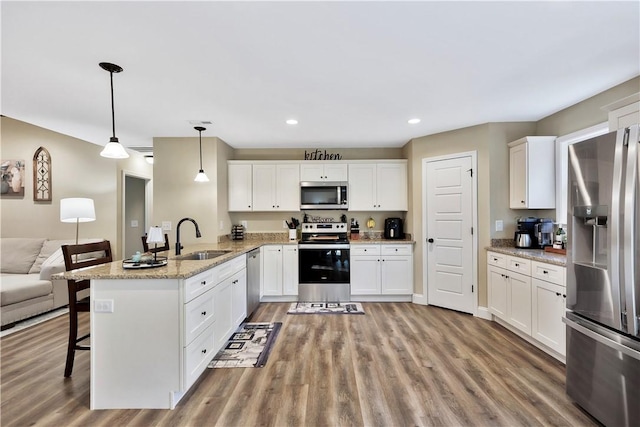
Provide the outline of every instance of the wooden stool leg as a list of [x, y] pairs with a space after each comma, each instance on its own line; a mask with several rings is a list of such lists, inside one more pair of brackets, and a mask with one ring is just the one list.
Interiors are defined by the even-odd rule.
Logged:
[[[72, 373], [74, 361], [76, 344], [78, 331], [78, 315], [75, 309], [75, 295], [72, 297], [70, 294], [69, 317], [69, 336], [67, 354], [65, 368], [64, 377], [70, 377]], [[73, 301], [70, 299], [73, 298]]]

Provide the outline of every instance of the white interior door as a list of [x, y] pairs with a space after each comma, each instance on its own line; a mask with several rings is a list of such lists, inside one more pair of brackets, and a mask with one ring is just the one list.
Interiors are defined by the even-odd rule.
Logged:
[[475, 304], [474, 245], [473, 231], [475, 202], [474, 195], [473, 159], [471, 155], [460, 156], [433, 160], [427, 159], [425, 167], [426, 219], [426, 247], [427, 295], [429, 304], [474, 314], [476, 308]]

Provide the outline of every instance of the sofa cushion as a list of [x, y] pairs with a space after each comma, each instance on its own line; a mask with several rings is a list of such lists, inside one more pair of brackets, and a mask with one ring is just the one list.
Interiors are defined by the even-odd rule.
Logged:
[[[31, 274], [40, 272], [43, 262], [49, 258], [54, 252], [59, 251], [61, 255], [61, 246], [66, 244], [68, 245], [75, 244], [75, 240], [45, 240], [42, 247], [40, 252], [28, 273]], [[62, 258], [62, 262], [64, 265], [64, 261]]]
[[39, 274], [3, 274], [0, 278], [0, 305], [3, 306], [16, 303], [23, 301], [48, 295], [52, 293], [52, 282], [45, 280], [40, 280]]
[[0, 242], [0, 249], [2, 255], [0, 259], [0, 272], [4, 273], [27, 274], [30, 270], [42, 248], [45, 239], [39, 238], [2, 238]]

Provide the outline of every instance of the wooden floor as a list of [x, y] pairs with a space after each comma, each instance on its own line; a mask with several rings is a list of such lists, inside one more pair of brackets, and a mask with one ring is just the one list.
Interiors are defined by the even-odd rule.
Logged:
[[444, 309], [407, 303], [364, 303], [365, 315], [286, 315], [287, 303], [267, 303], [260, 306], [251, 321], [282, 321], [283, 326], [265, 368], [208, 369], [174, 410], [89, 410], [89, 352], [78, 353], [72, 378], [63, 379], [67, 325], [67, 315], [1, 338], [1, 393], [0, 422], [2, 426], [258, 426], [335, 426], [339, 425], [390, 426], [428, 425], [445, 426], [598, 425], [595, 421], [569, 401], [564, 390], [565, 366], [494, 323]]

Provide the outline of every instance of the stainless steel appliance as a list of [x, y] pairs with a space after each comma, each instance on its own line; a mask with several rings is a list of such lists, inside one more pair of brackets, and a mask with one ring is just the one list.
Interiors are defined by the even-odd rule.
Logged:
[[567, 259], [567, 312], [564, 320], [567, 332], [566, 389], [569, 396], [601, 422], [609, 426], [640, 426], [640, 288], [640, 199], [639, 195], [640, 179], [639, 171], [640, 155], [638, 124], [628, 128], [569, 146], [569, 173], [568, 202], [569, 209]]
[[312, 209], [348, 209], [348, 200], [347, 196], [348, 182], [310, 182], [306, 181], [300, 183], [300, 193], [301, 209], [311, 210]]
[[533, 217], [522, 217], [517, 220], [517, 229], [514, 236], [515, 248], [532, 248], [536, 247], [535, 226], [538, 220], [537, 218]]
[[384, 235], [384, 239], [400, 239], [404, 238], [403, 226], [403, 222], [401, 218], [385, 218]]
[[260, 279], [261, 281], [260, 272], [260, 248], [248, 252], [247, 254], [247, 319], [253, 313], [260, 303]]
[[301, 239], [298, 246], [299, 251], [299, 282], [298, 295], [299, 301], [312, 302], [341, 302], [350, 300], [350, 254], [346, 223], [303, 223], [301, 227]]
[[542, 249], [547, 246], [553, 246], [554, 226], [553, 220], [550, 219], [540, 218], [537, 222], [534, 227], [534, 231], [537, 242], [537, 248]]

